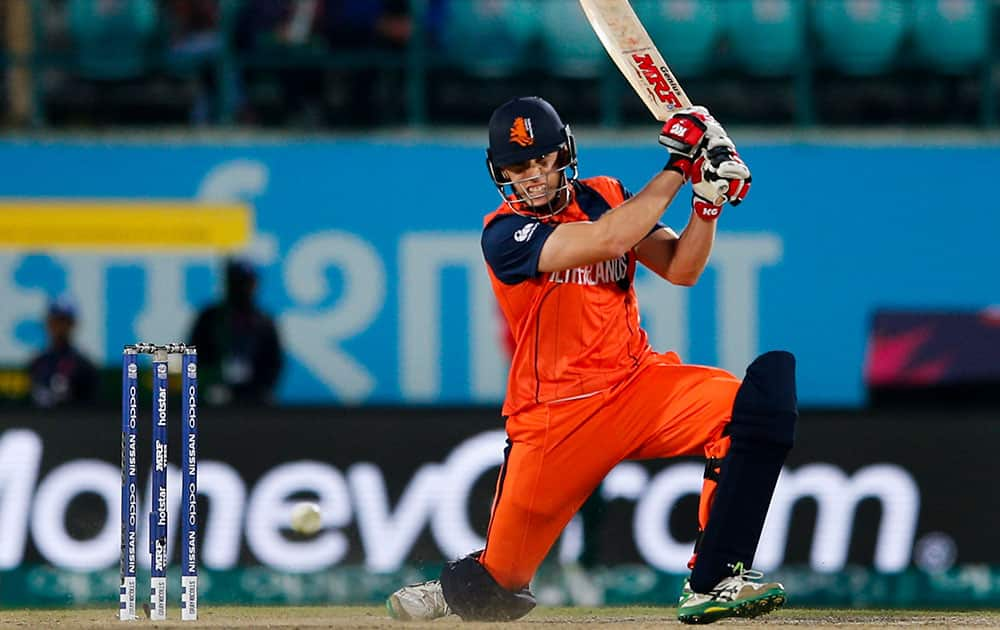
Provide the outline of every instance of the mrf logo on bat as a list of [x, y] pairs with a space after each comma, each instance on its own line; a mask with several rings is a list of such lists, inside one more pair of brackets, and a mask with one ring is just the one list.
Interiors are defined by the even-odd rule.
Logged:
[[651, 87], [654, 95], [662, 102], [674, 108], [681, 108], [682, 104], [677, 96], [678, 88], [671, 86], [667, 78], [667, 72], [663, 69], [657, 67], [651, 55], [634, 53], [630, 56], [635, 64], [636, 70], [646, 81]]

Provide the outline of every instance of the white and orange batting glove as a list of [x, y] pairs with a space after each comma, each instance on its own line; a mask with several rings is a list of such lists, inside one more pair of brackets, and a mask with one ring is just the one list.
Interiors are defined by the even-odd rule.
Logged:
[[723, 204], [739, 205], [748, 194], [752, 179], [750, 171], [737, 152], [733, 143], [721, 126], [716, 123], [710, 125], [706, 132], [706, 144], [692, 166], [692, 184], [693, 190], [692, 209], [702, 219], [711, 221], [720, 217]]

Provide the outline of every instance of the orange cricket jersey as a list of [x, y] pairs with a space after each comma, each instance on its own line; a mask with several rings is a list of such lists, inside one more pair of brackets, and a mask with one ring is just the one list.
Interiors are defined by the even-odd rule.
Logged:
[[596, 220], [608, 210], [619, 205], [631, 195], [620, 182], [607, 176], [574, 181], [572, 202], [561, 212], [547, 219], [517, 215], [505, 203], [484, 218], [482, 246], [494, 292], [515, 341], [503, 413], [508, 417], [532, 405], [583, 396], [604, 390], [623, 380], [651, 350], [646, 333], [639, 326], [638, 304], [633, 285], [637, 257], [631, 251], [621, 257], [578, 268], [549, 273], [538, 273], [538, 261], [543, 244], [559, 223]]

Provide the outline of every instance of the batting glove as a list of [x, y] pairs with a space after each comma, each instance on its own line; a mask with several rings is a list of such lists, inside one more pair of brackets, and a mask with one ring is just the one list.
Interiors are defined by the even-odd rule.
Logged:
[[706, 147], [695, 161], [692, 168], [692, 185], [693, 189], [692, 208], [699, 217], [706, 220], [716, 220], [721, 213], [723, 204], [739, 205], [748, 194], [752, 180], [750, 170], [740, 157], [728, 136], [708, 136]]
[[694, 106], [677, 111], [666, 121], [659, 135], [659, 143], [666, 147], [670, 154], [669, 160], [663, 170], [672, 170], [679, 173], [686, 180], [691, 178], [693, 164], [697, 156], [710, 125], [719, 126], [706, 108], [699, 106]]

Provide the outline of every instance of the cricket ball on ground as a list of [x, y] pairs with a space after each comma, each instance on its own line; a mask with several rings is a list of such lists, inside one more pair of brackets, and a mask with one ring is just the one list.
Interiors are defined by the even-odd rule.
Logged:
[[293, 530], [299, 534], [310, 535], [316, 533], [321, 527], [321, 512], [318, 504], [311, 502], [300, 502], [293, 506], [291, 513], [291, 525]]

